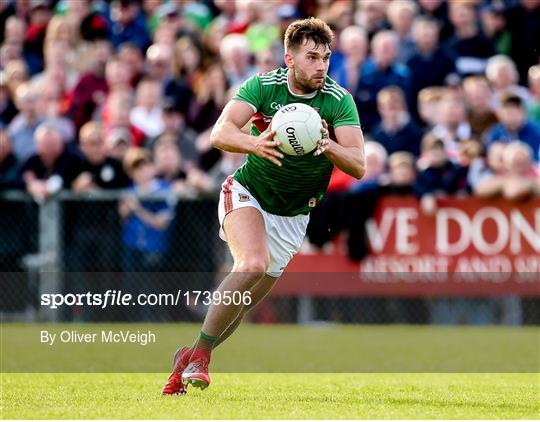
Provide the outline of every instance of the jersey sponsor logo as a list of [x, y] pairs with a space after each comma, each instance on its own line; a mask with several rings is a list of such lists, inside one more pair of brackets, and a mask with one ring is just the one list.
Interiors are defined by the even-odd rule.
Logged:
[[241, 193], [238, 194], [239, 200], [239, 202], [246, 202], [250, 200], [250, 199], [249, 195]]
[[287, 127], [286, 130], [287, 136], [289, 143], [294, 150], [297, 155], [302, 155], [306, 154], [304, 149], [298, 140], [296, 136], [295, 129], [294, 127]]

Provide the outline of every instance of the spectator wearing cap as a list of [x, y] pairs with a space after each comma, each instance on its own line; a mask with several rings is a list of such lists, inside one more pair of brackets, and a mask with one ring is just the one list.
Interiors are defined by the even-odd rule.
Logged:
[[147, 79], [140, 82], [136, 90], [136, 104], [130, 112], [130, 121], [132, 125], [144, 132], [145, 136], [151, 138], [160, 135], [164, 129], [164, 125], [162, 115], [162, 92], [161, 85], [158, 81]]
[[416, 99], [420, 91], [426, 87], [435, 86], [443, 86], [447, 76], [455, 71], [454, 63], [446, 51], [439, 46], [439, 23], [432, 19], [420, 16], [414, 20], [412, 28], [412, 36], [415, 48], [415, 52], [407, 62], [409, 68], [411, 73], [411, 94], [414, 101], [413, 113], [417, 118], [416, 107]]
[[131, 42], [137, 45], [144, 52], [150, 44], [150, 40], [144, 17], [136, 0], [113, 0], [110, 7], [109, 13], [107, 17], [109, 21], [109, 38], [112, 44], [116, 48], [126, 42]]
[[42, 123], [36, 130], [35, 134], [36, 154], [31, 157], [22, 165], [21, 172], [27, 190], [36, 200], [41, 201], [48, 198], [62, 189], [69, 189], [72, 183], [79, 173], [82, 161], [81, 157], [69, 151], [65, 148], [60, 134], [55, 127], [46, 123]]
[[408, 112], [403, 91], [397, 87], [385, 87], [377, 94], [377, 100], [378, 110], [382, 120], [376, 125], [372, 133], [373, 139], [381, 144], [386, 150], [388, 155], [398, 151], [407, 151], [417, 158], [420, 154], [420, 145], [422, 134], [421, 129], [412, 121]]
[[449, 14], [450, 20], [454, 28], [454, 34], [446, 43], [446, 47], [451, 51], [455, 58], [455, 65], [458, 72], [461, 76], [484, 73], [487, 59], [496, 53], [492, 41], [487, 38], [479, 31], [476, 20], [476, 11], [474, 3], [466, 0], [464, 1], [449, 2]]
[[493, 43], [497, 53], [507, 55], [510, 53], [512, 44], [512, 35], [506, 28], [506, 20], [504, 14], [505, 8], [503, 2], [493, 1], [493, 2], [485, 4], [480, 8], [480, 21], [483, 32]]
[[512, 59], [504, 55], [497, 55], [490, 58], [487, 63], [486, 70], [486, 76], [494, 92], [494, 105], [497, 109], [500, 105], [499, 101], [503, 95], [511, 94], [520, 97], [523, 102], [528, 102], [530, 95], [529, 91], [524, 87], [518, 84], [519, 76], [516, 66]]
[[34, 140], [34, 134], [38, 126], [43, 122], [43, 118], [38, 115], [36, 101], [39, 95], [34, 88], [29, 83], [25, 83], [18, 86], [15, 95], [15, 104], [19, 112], [7, 128], [7, 132], [12, 141], [14, 153], [17, 158], [20, 162], [24, 162], [36, 152]]
[[399, 35], [398, 53], [397, 62], [404, 64], [406, 64], [415, 52], [415, 48], [413, 39], [411, 33], [412, 24], [415, 17], [418, 12], [418, 8], [415, 2], [411, 0], [392, 0], [387, 7], [387, 18], [392, 28]]
[[80, 173], [74, 181], [72, 187], [74, 191], [80, 192], [98, 189], [119, 189], [129, 187], [130, 181], [123, 169], [122, 162], [107, 155], [107, 148], [105, 142], [103, 126], [97, 122], [88, 122], [81, 129], [79, 137], [79, 145], [84, 160], [80, 169]]
[[330, 76], [342, 86], [351, 92], [356, 92], [359, 80], [358, 76], [361, 72], [362, 66], [366, 59], [368, 47], [368, 38], [365, 30], [358, 26], [353, 25], [345, 28], [339, 35], [339, 49], [343, 56], [342, 60], [338, 62], [335, 66], [332, 66], [332, 58], [330, 68]]
[[376, 107], [376, 100], [378, 92], [385, 87], [393, 85], [400, 87], [405, 93], [407, 99], [410, 92], [410, 85], [411, 81], [408, 67], [396, 62], [399, 37], [394, 31], [385, 30], [377, 33], [373, 38], [371, 45], [372, 51], [372, 55], [363, 66], [355, 95], [355, 101], [357, 105], [361, 121], [364, 128], [369, 134], [379, 119]]
[[488, 132], [486, 139], [486, 147], [488, 150], [493, 142], [498, 142], [511, 143], [517, 141], [521, 141], [528, 145], [532, 151], [533, 160], [537, 163], [540, 161], [540, 125], [534, 123], [527, 119], [525, 107], [521, 98], [514, 95], [505, 95], [502, 100], [500, 109], [496, 112], [500, 122], [493, 126]]
[[10, 189], [24, 189], [24, 186], [20, 177], [19, 170], [19, 163], [13, 152], [11, 141], [8, 135], [4, 129], [0, 129], [0, 191]]
[[468, 76], [463, 82], [463, 91], [467, 109], [467, 119], [471, 127], [472, 135], [481, 137], [485, 134], [486, 130], [498, 122], [497, 116], [493, 110], [492, 101], [492, 92], [488, 82], [484, 76]]
[[528, 104], [528, 116], [530, 120], [540, 125], [540, 64], [530, 67], [528, 74], [528, 84], [531, 95], [530, 100]]

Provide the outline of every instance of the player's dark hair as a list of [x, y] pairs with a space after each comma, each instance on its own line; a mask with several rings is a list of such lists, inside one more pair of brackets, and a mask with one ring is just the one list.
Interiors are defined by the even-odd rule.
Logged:
[[323, 45], [330, 46], [332, 42], [334, 35], [329, 26], [321, 19], [311, 17], [309, 18], [295, 21], [289, 25], [285, 33], [284, 42], [285, 51], [295, 50], [309, 40], [313, 40], [316, 46]]

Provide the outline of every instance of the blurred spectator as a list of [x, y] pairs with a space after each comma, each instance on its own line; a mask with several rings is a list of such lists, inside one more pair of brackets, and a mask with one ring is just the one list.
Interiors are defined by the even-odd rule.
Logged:
[[389, 28], [386, 19], [386, 11], [387, 3], [377, 0], [356, 0], [357, 11], [354, 18], [355, 24], [363, 28], [367, 31], [370, 41], [377, 32]]
[[505, 144], [501, 142], [494, 142], [490, 148], [485, 159], [479, 157], [470, 164], [468, 175], [468, 183], [471, 188], [474, 195], [481, 197], [490, 197], [499, 194], [501, 190], [500, 184], [503, 180], [505, 171], [504, 158]]
[[455, 66], [460, 75], [464, 76], [474, 74], [479, 74], [484, 72], [487, 58], [491, 57], [496, 53], [492, 42], [480, 33], [477, 25], [475, 5], [472, 1], [466, 0], [457, 0], [459, 1], [449, 2], [449, 18], [454, 27], [454, 35], [447, 40], [446, 47], [456, 56]]
[[133, 144], [133, 138], [131, 134], [128, 129], [122, 128], [113, 128], [106, 134], [105, 139], [105, 144], [107, 151], [108, 156], [121, 162], [123, 162], [126, 154], [129, 149]]
[[474, 195], [485, 198], [501, 196], [508, 200], [519, 201], [540, 193], [540, 179], [538, 173], [534, 168], [532, 160], [532, 152], [529, 146], [521, 142], [516, 142], [506, 145], [499, 143], [494, 144], [490, 150], [488, 159], [489, 167], [482, 172], [478, 171], [474, 187]]
[[[419, 92], [423, 89], [427, 87], [444, 85], [445, 80], [449, 74], [455, 71], [453, 60], [449, 56], [443, 49], [439, 47], [439, 26], [438, 22], [424, 17], [419, 17], [414, 20], [412, 28], [412, 36], [414, 41], [415, 49], [414, 53], [406, 63], [409, 68], [411, 73], [411, 94], [413, 98], [413, 105], [417, 104], [416, 99]], [[415, 106], [413, 110], [417, 110]]]
[[74, 181], [72, 187], [74, 191], [80, 192], [98, 189], [118, 189], [127, 187], [131, 182], [125, 173], [121, 162], [111, 157], [107, 157], [107, 149], [105, 143], [104, 130], [101, 124], [96, 122], [88, 122], [81, 129], [79, 137], [79, 144], [84, 160], [80, 169], [80, 173]]
[[29, 22], [24, 42], [24, 57], [29, 69], [30, 74], [33, 75], [43, 70], [44, 65], [43, 60], [43, 49], [47, 26], [52, 16], [50, 5], [48, 0], [35, 0], [30, 2]]
[[411, 32], [413, 21], [418, 11], [418, 8], [415, 2], [411, 0], [392, 0], [387, 7], [387, 17], [393, 30], [397, 33], [399, 38], [397, 62], [404, 64], [406, 64], [413, 55], [415, 51], [413, 39]]
[[255, 67], [250, 64], [250, 58], [247, 39], [242, 34], [228, 34], [222, 41], [220, 47], [220, 56], [229, 86], [236, 86], [241, 84], [256, 73]]
[[102, 115], [106, 130], [107, 131], [117, 128], [121, 128], [126, 129], [130, 132], [133, 143], [133, 146], [140, 146], [144, 143], [145, 135], [143, 131], [131, 124], [130, 119], [130, 111], [133, 105], [133, 101], [129, 92], [122, 90], [118, 90], [109, 94]]
[[493, 43], [497, 53], [507, 55], [510, 53], [512, 42], [511, 32], [506, 29], [506, 20], [504, 14], [504, 6], [503, 2], [497, 1], [493, 1], [482, 6], [480, 10], [480, 19], [482, 31]]
[[460, 141], [470, 138], [472, 134], [471, 127], [466, 118], [465, 104], [462, 98], [454, 93], [446, 91], [443, 95], [439, 104], [438, 111], [439, 116], [438, 121], [432, 131], [436, 138], [440, 139], [444, 144], [448, 157], [452, 160], [456, 160], [458, 156], [459, 146]]
[[[477, 138], [472, 138], [461, 141], [459, 145], [458, 159], [457, 161], [459, 165], [469, 170], [473, 162], [474, 162], [482, 156], [483, 152], [483, 145]], [[467, 188], [471, 187], [467, 183]]]
[[15, 95], [15, 104], [19, 112], [11, 122], [7, 129], [9, 137], [12, 141], [13, 149], [15, 155], [20, 162], [24, 162], [35, 153], [36, 147], [34, 140], [34, 133], [37, 127], [41, 124], [43, 120], [37, 113], [37, 103], [38, 95], [35, 89], [29, 83], [25, 83], [18, 86]]
[[467, 185], [466, 174], [466, 169], [451, 161], [447, 154], [444, 141], [438, 138], [432, 133], [427, 133], [422, 140], [422, 155], [424, 168], [418, 174], [414, 189], [416, 195], [420, 198], [422, 211], [427, 215], [433, 216], [437, 210], [436, 196], [443, 195], [453, 194], [457, 192], [461, 189], [465, 189]]
[[484, 132], [494, 124], [499, 122], [492, 108], [492, 94], [488, 81], [482, 76], [469, 76], [463, 82], [463, 90], [467, 108], [467, 119], [471, 127], [472, 134], [475, 136], [483, 136]]
[[490, 83], [495, 94], [494, 99], [496, 108], [500, 106], [499, 101], [502, 95], [511, 94], [519, 96], [524, 102], [528, 101], [530, 95], [527, 89], [517, 84], [519, 76], [515, 63], [508, 57], [503, 55], [498, 55], [490, 58], [487, 63], [486, 72], [486, 76]]
[[73, 52], [67, 42], [63, 41], [50, 41], [45, 44], [44, 55], [45, 65], [44, 70], [32, 78], [32, 83], [39, 83], [45, 78], [53, 79], [55, 84], [64, 92], [71, 91], [75, 86], [78, 80], [78, 73], [73, 69], [72, 62], [75, 58]]
[[227, 94], [229, 87], [225, 73], [219, 62], [211, 65], [198, 75], [193, 84], [195, 95], [194, 101], [191, 103], [188, 119], [192, 128], [200, 133], [212, 127], [217, 120], [223, 109], [228, 99]]
[[278, 23], [278, 19], [276, 7], [272, 3], [266, 2], [252, 2], [254, 10], [254, 16], [253, 20], [249, 25], [245, 33], [249, 47], [249, 51], [253, 53], [272, 48], [276, 44], [280, 44], [280, 32]]
[[505, 13], [506, 21], [506, 26], [512, 35], [512, 39], [510, 55], [516, 64], [520, 75], [520, 80], [526, 82], [527, 73], [530, 66], [537, 64], [539, 59], [538, 54], [540, 50], [540, 1], [536, 0], [519, 0]]
[[20, 60], [23, 58], [22, 53], [22, 47], [20, 44], [11, 42], [9, 43], [0, 44], [0, 69], [6, 68], [8, 64], [13, 61]]
[[5, 83], [7, 87], [9, 95], [13, 98], [15, 97], [15, 93], [19, 85], [29, 80], [28, 70], [26, 65], [23, 60], [12, 60], [6, 64], [3, 75], [5, 79]]
[[164, 125], [164, 129], [160, 136], [149, 140], [146, 145], [150, 148], [153, 149], [159, 137], [166, 136], [175, 140], [183, 158], [188, 163], [195, 163], [198, 158], [198, 153], [195, 144], [196, 144], [197, 134], [191, 127], [187, 125], [185, 115], [178, 110], [181, 108], [170, 99], [165, 99], [163, 104], [162, 117]]
[[440, 39], [444, 42], [453, 34], [454, 30], [452, 25], [449, 20], [448, 13], [448, 3], [444, 0], [418, 0], [418, 4], [420, 9], [420, 15], [430, 19], [438, 22], [441, 27], [440, 35]]
[[365, 151], [366, 171], [365, 176], [359, 181], [355, 183], [351, 190], [354, 193], [362, 193], [366, 191], [370, 191], [377, 187], [379, 183], [379, 179], [385, 172], [386, 166], [386, 162], [388, 155], [385, 148], [377, 142], [367, 140], [364, 147]]
[[43, 123], [36, 129], [35, 134], [36, 154], [29, 158], [22, 166], [21, 171], [28, 193], [32, 195], [36, 201], [42, 201], [53, 195], [62, 189], [68, 189], [77, 176], [79, 172], [82, 161], [80, 157], [70, 152], [65, 148], [59, 132], [54, 126]]
[[14, 103], [8, 90], [7, 82], [5, 76], [5, 72], [0, 70], [0, 129], [5, 129], [13, 119], [17, 115], [18, 111]]
[[431, 129], [438, 123], [439, 115], [439, 107], [445, 89], [441, 87], [425, 87], [418, 94], [418, 111], [421, 123], [429, 129]]
[[148, 49], [146, 53], [147, 71], [147, 76], [151, 79], [155, 80], [162, 84], [171, 77], [172, 74], [173, 54], [170, 46], [163, 44], [153, 44]]
[[19, 164], [13, 152], [11, 142], [6, 131], [0, 128], [0, 191], [10, 189], [22, 189], [24, 188], [19, 172]]
[[[137, 277], [136, 273], [148, 273], [159, 272], [163, 267], [163, 257], [168, 245], [168, 227], [174, 215], [174, 205], [173, 201], [162, 198], [171, 194], [171, 185], [155, 177], [155, 169], [147, 151], [139, 148], [129, 149], [125, 158], [124, 165], [126, 172], [133, 180], [133, 186], [129, 191], [129, 195], [119, 201], [119, 213], [123, 221], [122, 233], [123, 247], [122, 269], [125, 274], [124, 283], [125, 291], [135, 295], [143, 292], [148, 293], [147, 289], [160, 287], [151, 285]], [[137, 311], [135, 317], [149, 320], [156, 317], [156, 313], [147, 307], [143, 307]], [[160, 198], [152, 199], [144, 196], [160, 195]], [[146, 275], [145, 279], [151, 279], [150, 275]]]
[[143, 52], [150, 44], [150, 38], [145, 23], [144, 17], [136, 0], [113, 0], [110, 6], [110, 12], [108, 17], [109, 21], [109, 38], [112, 44], [116, 48], [126, 42], [131, 42], [137, 45]]
[[531, 95], [531, 98], [528, 105], [528, 116], [530, 120], [540, 125], [540, 65], [536, 65], [529, 68], [528, 79], [528, 84]]
[[74, 122], [77, 129], [79, 129], [87, 122], [91, 120], [96, 109], [104, 103], [108, 89], [107, 82], [105, 78], [105, 70], [108, 62], [112, 55], [111, 44], [105, 40], [98, 40], [93, 43], [89, 52], [92, 56], [92, 66], [89, 72], [83, 75], [77, 83], [71, 95], [69, 110], [69, 115]]
[[385, 87], [377, 94], [377, 100], [378, 110], [382, 120], [375, 127], [372, 133], [373, 139], [381, 144], [386, 150], [389, 155], [398, 151], [405, 151], [409, 152], [417, 158], [420, 154], [420, 145], [422, 132], [411, 119], [408, 112], [403, 91], [397, 87]]
[[356, 92], [363, 63], [365, 62], [368, 48], [368, 42], [367, 35], [364, 29], [358, 26], [347, 26], [341, 33], [339, 37], [339, 44], [340, 50], [343, 55], [342, 59], [337, 65], [330, 69], [330, 75], [333, 79], [352, 93]]
[[5, 23], [4, 33], [4, 37], [2, 43], [13, 43], [22, 45], [24, 39], [26, 35], [27, 27], [26, 21], [22, 18], [14, 15], [8, 17]]
[[386, 86], [395, 85], [401, 88], [405, 93], [407, 97], [410, 92], [410, 75], [407, 67], [401, 64], [396, 62], [398, 50], [398, 35], [393, 31], [381, 31], [374, 36], [371, 45], [372, 55], [362, 67], [360, 78], [355, 98], [362, 124], [366, 131], [370, 132], [377, 122], [379, 118], [376, 108], [376, 98], [379, 91]]
[[130, 113], [130, 123], [145, 133], [145, 137], [154, 137], [160, 135], [164, 129], [164, 125], [162, 117], [162, 93], [161, 84], [156, 81], [146, 79], [141, 81], [137, 87], [136, 94], [136, 102], [135, 106]]
[[255, 64], [257, 73], [264, 73], [276, 69], [282, 65], [282, 61], [277, 58], [277, 53], [270, 49], [264, 49], [266, 50], [261, 50], [255, 53]]
[[133, 88], [137, 85], [144, 76], [145, 72], [145, 58], [142, 53], [140, 49], [137, 45], [128, 42], [121, 45], [118, 50], [118, 59], [124, 63], [130, 68], [131, 74], [130, 84]]
[[510, 143], [519, 140], [529, 145], [533, 153], [533, 158], [535, 162], [539, 163], [540, 149], [540, 125], [527, 120], [525, 107], [521, 98], [514, 95], [505, 95], [502, 100], [500, 108], [497, 113], [500, 122], [492, 127], [488, 132], [486, 139], [488, 150], [493, 142], [499, 142]]

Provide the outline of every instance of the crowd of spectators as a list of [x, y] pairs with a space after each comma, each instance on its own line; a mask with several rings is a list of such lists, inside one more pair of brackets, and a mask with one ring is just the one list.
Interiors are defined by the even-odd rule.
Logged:
[[[367, 177], [360, 182], [335, 169], [326, 201], [315, 211], [307, 234], [314, 245], [322, 246], [343, 227], [355, 232], [361, 218], [344, 218], [338, 210], [344, 195], [361, 204], [365, 195], [396, 194], [417, 195], [426, 214], [436, 212], [438, 194], [465, 194], [521, 200], [537, 194], [540, 189], [540, 0], [359, 0], [355, 1], [303, 0], [9, 0], [0, 2], [0, 189], [24, 189], [40, 202], [64, 188], [83, 193], [97, 189], [126, 189], [129, 193], [154, 192], [212, 192], [244, 161], [243, 155], [224, 153], [210, 147], [209, 132], [226, 103], [249, 76], [283, 66], [282, 36], [289, 23], [298, 18], [314, 15], [328, 22], [336, 34], [328, 74], [353, 95], [366, 139]], [[156, 251], [163, 247], [161, 233], [171, 221], [171, 204], [141, 204], [131, 195], [119, 203], [118, 211], [124, 222], [123, 240], [134, 252], [125, 259], [127, 268], [140, 262], [136, 233], [146, 226], [146, 241]], [[361, 258], [363, 252], [358, 244], [351, 244], [351, 256]]]

